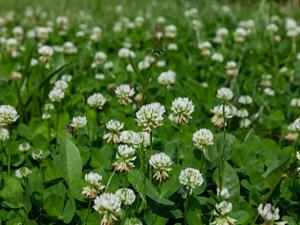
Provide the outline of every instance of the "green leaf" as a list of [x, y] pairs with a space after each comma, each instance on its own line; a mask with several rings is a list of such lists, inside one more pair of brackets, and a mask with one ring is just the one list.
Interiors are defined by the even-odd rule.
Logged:
[[229, 198], [236, 201], [239, 197], [240, 193], [240, 187], [239, 178], [237, 174], [231, 165], [227, 162], [224, 163], [223, 171], [221, 170], [221, 166], [217, 167], [213, 175], [213, 180], [219, 188], [221, 186], [220, 179], [224, 180], [223, 181], [223, 187], [227, 188], [231, 197]]
[[44, 199], [44, 209], [48, 215], [55, 217], [59, 217], [61, 214], [63, 210], [64, 206], [64, 202], [65, 196], [58, 193], [56, 194], [51, 194], [47, 196], [48, 197]]
[[207, 148], [204, 152], [204, 154], [207, 160], [208, 160], [215, 166], [216, 166], [221, 163], [223, 154], [224, 151], [225, 158], [227, 161], [230, 157], [231, 153], [231, 145], [236, 139], [234, 135], [228, 134], [225, 135], [225, 143], [224, 140], [224, 135], [223, 133], [219, 133], [215, 135], [214, 136], [214, 145], [207, 147]]
[[59, 219], [63, 220], [63, 222], [68, 224], [69, 223], [70, 223], [74, 215], [75, 215], [76, 207], [75, 201], [73, 199], [69, 199], [66, 203], [65, 207], [63, 211], [62, 215], [59, 216]]
[[181, 169], [181, 167], [179, 166], [174, 166], [173, 170], [172, 170], [170, 178], [166, 181], [162, 183], [160, 192], [160, 196], [167, 198], [171, 196], [178, 191], [178, 190], [181, 186], [178, 177], [180, 173]]
[[191, 196], [188, 200], [188, 211], [186, 217], [187, 215], [187, 221], [188, 225], [201, 225], [202, 223], [202, 215], [200, 209], [200, 204], [196, 198], [192, 197]]
[[113, 148], [109, 145], [106, 145], [100, 149], [92, 149], [91, 154], [91, 163], [90, 163], [92, 167], [97, 168], [105, 169], [109, 169], [111, 168], [112, 160], [114, 153], [114, 152]]
[[71, 186], [73, 182], [77, 180], [81, 177], [82, 169], [82, 164], [80, 155], [79, 151], [72, 141], [65, 137], [62, 141], [60, 148], [60, 152], [61, 166], [63, 174], [62, 173], [63, 177], [69, 186]]
[[3, 182], [4, 180], [4, 186], [2, 190], [0, 192], [0, 198], [2, 198], [2, 201], [1, 199], [0, 203], [3, 207], [16, 208], [20, 208], [25, 206], [25, 202], [26, 200], [20, 180], [14, 177], [4, 177]]

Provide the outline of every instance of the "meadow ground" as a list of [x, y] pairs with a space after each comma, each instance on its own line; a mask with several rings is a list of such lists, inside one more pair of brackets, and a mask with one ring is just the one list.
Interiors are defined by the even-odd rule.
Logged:
[[207, 225], [260, 224], [267, 225], [300, 224], [300, 153], [299, 149], [300, 113], [300, 18], [298, 1], [237, 1], [129, 0], [125, 1], [107, 0], [63, 0], [24, 0], [6, 1], [0, 0], [0, 224], [11, 225], [63, 224], [82, 225]]

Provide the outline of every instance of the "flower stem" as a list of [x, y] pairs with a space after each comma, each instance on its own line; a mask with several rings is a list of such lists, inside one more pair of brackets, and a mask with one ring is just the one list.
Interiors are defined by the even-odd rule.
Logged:
[[188, 205], [189, 196], [188, 195], [184, 203], [184, 225], [187, 225], [187, 219]]
[[87, 223], [90, 210], [91, 205], [91, 201], [89, 198], [88, 207], [85, 217], [84, 224], [84, 225], [88, 224]]
[[105, 191], [107, 190], [115, 173], [116, 171], [116, 169], [114, 169], [114, 170], [109, 178], [109, 179], [106, 186]]

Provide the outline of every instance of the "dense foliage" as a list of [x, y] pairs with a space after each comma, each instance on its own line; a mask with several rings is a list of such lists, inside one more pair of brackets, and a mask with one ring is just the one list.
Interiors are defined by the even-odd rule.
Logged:
[[238, 3], [223, 3], [212, 1], [166, 1], [53, 1], [29, 5], [15, 1], [14, 10], [1, 10], [0, 18], [0, 223], [9, 225], [24, 224], [150, 225], [251, 224], [300, 224], [300, 159], [299, 146], [300, 116], [299, 112], [300, 62], [299, 43], [300, 27], [293, 9], [275, 2], [258, 1], [244, 7]]

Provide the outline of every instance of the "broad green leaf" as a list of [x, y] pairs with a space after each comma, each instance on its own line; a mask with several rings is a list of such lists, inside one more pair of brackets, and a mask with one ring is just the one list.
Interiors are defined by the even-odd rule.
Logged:
[[59, 217], [59, 219], [63, 220], [65, 224], [66, 223], [70, 223], [74, 215], [75, 215], [76, 207], [75, 201], [73, 199], [69, 199], [66, 203], [65, 207], [62, 213]]
[[19, 179], [14, 177], [4, 177], [3, 179], [4, 185], [2, 189], [0, 191], [0, 198], [3, 198], [0, 202], [1, 206], [3, 207], [16, 208], [20, 208], [25, 206], [27, 200], [28, 202], [29, 200], [30, 199], [26, 199], [24, 191]]
[[233, 167], [227, 162], [224, 163], [223, 171], [222, 172], [221, 166], [217, 167], [214, 172], [213, 176], [213, 180], [219, 188], [221, 185], [222, 180], [223, 182], [223, 187], [227, 188], [231, 197], [230, 198], [234, 200], [236, 200], [239, 198], [240, 192], [240, 185], [239, 178]]
[[74, 181], [78, 180], [81, 176], [82, 170], [82, 164], [80, 155], [79, 151], [72, 141], [66, 137], [62, 140], [60, 148], [60, 156], [61, 162], [62, 174], [65, 180], [70, 187]]

